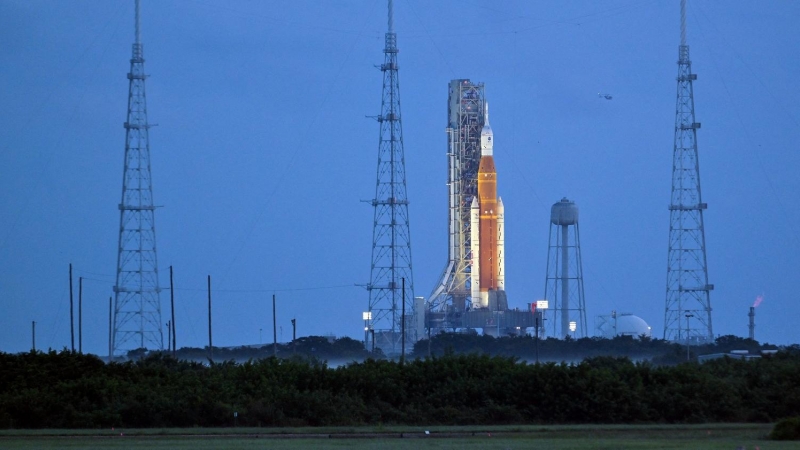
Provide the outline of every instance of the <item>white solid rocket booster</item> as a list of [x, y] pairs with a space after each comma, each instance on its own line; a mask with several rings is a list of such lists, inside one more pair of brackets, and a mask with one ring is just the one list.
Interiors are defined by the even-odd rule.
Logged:
[[502, 198], [498, 197], [497, 210], [497, 225], [498, 229], [497, 238], [497, 258], [498, 262], [497, 283], [497, 290], [504, 290], [505, 286], [504, 285], [504, 206], [502, 200]]
[[481, 306], [479, 277], [480, 273], [480, 245], [479, 234], [480, 210], [476, 196], [472, 199], [470, 218], [470, 233], [472, 257], [471, 278], [471, 298], [472, 308], [478, 308]]

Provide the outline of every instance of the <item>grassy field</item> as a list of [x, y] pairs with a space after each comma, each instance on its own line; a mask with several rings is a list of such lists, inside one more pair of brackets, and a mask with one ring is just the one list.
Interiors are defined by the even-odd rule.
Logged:
[[246, 428], [113, 430], [0, 430], [0, 448], [5, 449], [185, 449], [198, 450], [222, 448], [227, 449], [273, 449], [340, 448], [349, 450], [378, 448], [385, 449], [523, 449], [574, 450], [675, 449], [732, 450], [739, 448], [750, 450], [786, 450], [799, 448], [798, 442], [770, 442], [766, 437], [772, 426], [768, 424], [715, 424], [707, 425], [513, 426], [497, 427], [431, 427], [427, 435], [424, 428], [399, 427], [329, 428]]

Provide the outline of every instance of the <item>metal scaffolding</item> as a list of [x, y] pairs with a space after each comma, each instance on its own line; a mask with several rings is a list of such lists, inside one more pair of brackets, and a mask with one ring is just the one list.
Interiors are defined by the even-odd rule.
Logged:
[[471, 293], [470, 276], [473, 256], [470, 235], [471, 225], [470, 220], [471, 204], [477, 193], [477, 176], [481, 157], [480, 138], [484, 122], [485, 100], [483, 83], [473, 83], [467, 79], [456, 79], [449, 82], [448, 109], [448, 124], [447, 128], [448, 140], [447, 165], [448, 169], [448, 262], [437, 284], [429, 298], [428, 311], [451, 313], [437, 316], [446, 318], [440, 324], [441, 328], [448, 328], [456, 326], [449, 318], [466, 310]]

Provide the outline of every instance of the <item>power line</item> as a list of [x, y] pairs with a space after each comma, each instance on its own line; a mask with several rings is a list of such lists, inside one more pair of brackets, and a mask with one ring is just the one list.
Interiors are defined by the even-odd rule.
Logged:
[[[266, 289], [251, 289], [247, 288], [233, 289], [214, 289], [214, 292], [227, 293], [262, 293], [285, 292], [296, 292], [322, 290], [328, 290], [358, 287], [354, 284], [344, 284], [342, 285], [319, 286], [303, 287], [290, 287]], [[192, 287], [184, 288], [175, 287], [175, 291], [204, 292], [208, 291], [206, 287], [190, 288]], [[83, 282], [90, 281], [113, 284], [114, 280], [98, 278], [83, 277]]]

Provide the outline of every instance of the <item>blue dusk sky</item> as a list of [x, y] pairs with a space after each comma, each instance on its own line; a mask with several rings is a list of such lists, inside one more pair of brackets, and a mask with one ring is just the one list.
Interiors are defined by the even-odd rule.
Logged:
[[[367, 309], [370, 268], [373, 210], [364, 200], [374, 197], [379, 129], [372, 116], [379, 114], [381, 91], [386, 2], [377, 0], [309, 1], [142, 0], [142, 37], [145, 59], [150, 135], [157, 236], [164, 323], [169, 309], [169, 265], [174, 266], [178, 346], [206, 346], [206, 275], [214, 279], [214, 345], [229, 346], [272, 341], [271, 295], [277, 294], [279, 341], [291, 340], [291, 318], [297, 318], [299, 336], [331, 334], [363, 339], [362, 311]], [[579, 205], [588, 324], [613, 310], [639, 315], [652, 326], [655, 338], [663, 335], [671, 172], [680, 20], [678, 1], [640, 0], [579, 1], [396, 0], [395, 17], [411, 228], [415, 295], [428, 297], [447, 262], [446, 107], [448, 81], [461, 77], [484, 83], [491, 106], [499, 193], [506, 207], [506, 287], [511, 307], [520, 307], [543, 296], [551, 204], [567, 196]], [[0, 124], [0, 351], [21, 352], [31, 347], [31, 321], [37, 321], [37, 347], [61, 349], [69, 346], [68, 265], [73, 263], [75, 280], [83, 276], [83, 351], [106, 354], [109, 298], [115, 278], [129, 69], [134, 30], [134, 1], [1, 0], [0, 5]], [[756, 340], [778, 344], [800, 343], [798, 281], [800, 265], [800, 27], [800, 1], [705, 0], [688, 2], [687, 24], [693, 71], [699, 75], [694, 87], [705, 219], [714, 334], [747, 336], [748, 310], [758, 296]]]

